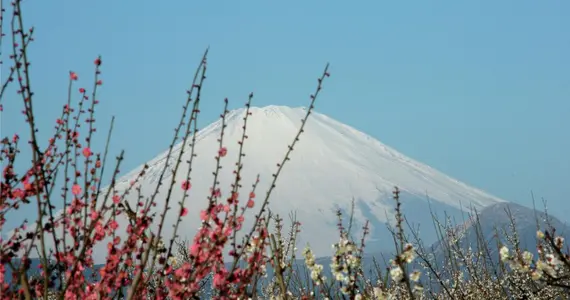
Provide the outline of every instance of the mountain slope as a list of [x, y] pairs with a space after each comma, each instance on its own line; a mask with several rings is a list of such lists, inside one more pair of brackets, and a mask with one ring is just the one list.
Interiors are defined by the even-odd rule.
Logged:
[[[384, 223], [392, 221], [394, 214], [394, 202], [391, 198], [394, 186], [400, 187], [406, 213], [421, 222], [430, 218], [425, 195], [429, 195], [433, 209], [451, 211], [456, 215], [471, 207], [480, 208], [505, 201], [456, 180], [430, 167], [405, 156], [367, 135], [319, 113], [314, 113], [310, 117], [300, 141], [280, 176], [270, 202], [270, 209], [287, 220], [288, 213], [295, 210], [298, 220], [303, 224], [300, 244], [300, 248], [309, 241], [317, 256], [330, 255], [330, 245], [338, 239], [335, 213], [337, 209], [350, 213], [351, 201], [355, 200], [354, 218], [356, 225], [362, 225], [366, 219], [373, 219], [371, 231], [373, 251], [392, 248]], [[241, 195], [249, 195], [249, 188], [259, 173], [261, 179], [257, 192], [261, 201], [268, 188], [274, 172], [299, 128], [306, 109], [277, 106], [268, 106], [261, 108], [252, 108], [247, 127], [249, 137], [246, 141]], [[198, 213], [208, 205], [206, 199], [213, 181], [212, 171], [216, 168], [214, 157], [219, 150], [218, 140], [222, 124], [219, 120], [198, 132], [195, 150], [198, 156], [194, 160], [192, 168], [192, 187], [185, 205], [190, 209], [179, 231], [179, 236], [191, 238], [200, 224]], [[239, 109], [230, 112], [227, 117], [227, 125], [224, 135], [224, 145], [227, 149], [227, 156], [222, 159], [223, 167], [218, 178], [223, 198], [227, 197], [233, 179], [234, 164], [237, 160], [245, 110]], [[141, 183], [143, 195], [148, 195], [154, 190], [161, 170], [165, 166], [167, 151], [148, 162], [149, 168]], [[163, 233], [168, 240], [171, 236], [173, 223], [176, 218], [177, 204], [183, 194], [179, 184], [184, 180], [189, 166], [184, 162], [175, 176], [177, 180], [171, 204], [176, 208], [169, 211]], [[117, 186], [118, 190], [126, 189], [142, 168], [141, 166], [121, 178]], [[160, 190], [156, 211], [162, 211], [168, 185], [164, 184]], [[172, 153], [169, 164], [171, 168], [183, 145], [178, 144]], [[104, 242], [100, 249], [95, 251], [97, 257], [102, 258], [106, 255]], [[245, 229], [250, 223], [253, 213], [246, 215]], [[189, 152], [186, 148], [182, 162], [189, 160]], [[135, 194], [129, 196], [133, 207], [136, 200]], [[171, 174], [170, 169], [164, 182], [169, 182]], [[259, 203], [252, 210], [258, 212]], [[127, 220], [119, 220], [124, 226]]]
[[[569, 227], [566, 223], [542, 211], [536, 210], [514, 203], [497, 203], [484, 208], [476, 214], [472, 213], [465, 223], [455, 226], [454, 231], [454, 235], [460, 244], [465, 248], [470, 245], [475, 248], [484, 241], [490, 252], [495, 253], [498, 251], [497, 246], [497, 237], [502, 244], [512, 247], [509, 241], [508, 234], [512, 239], [513, 229], [516, 233], [520, 248], [530, 251], [536, 251], [537, 247], [537, 241], [536, 234], [539, 227], [541, 231], [547, 230], [556, 229], [556, 235], [560, 235], [566, 239], [570, 237]], [[440, 241], [431, 246], [435, 256], [442, 260], [445, 255], [444, 248], [445, 243]]]

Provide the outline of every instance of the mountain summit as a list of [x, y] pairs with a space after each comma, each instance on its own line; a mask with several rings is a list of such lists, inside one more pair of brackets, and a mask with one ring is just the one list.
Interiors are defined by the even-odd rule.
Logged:
[[[313, 113], [309, 118], [305, 130], [278, 179], [268, 207], [286, 220], [290, 212], [296, 212], [297, 218], [302, 224], [301, 247], [309, 240], [317, 255], [329, 255], [331, 243], [338, 239], [335, 211], [339, 209], [347, 213], [351, 211], [352, 201], [355, 200], [354, 220], [358, 225], [372, 219], [371, 238], [381, 245], [390, 241], [378, 235], [394, 215], [394, 201], [391, 197], [395, 185], [401, 190], [406, 212], [416, 221], [430, 218], [428, 207], [459, 212], [473, 208], [480, 208], [504, 201], [452, 178], [426, 165], [409, 158], [366, 134], [319, 113]], [[250, 186], [260, 174], [260, 182], [257, 189], [260, 202], [271, 182], [272, 176], [299, 128], [307, 109], [281, 106], [268, 106], [260, 108], [253, 107], [247, 125], [248, 138], [245, 142], [242, 175], [242, 195], [248, 195]], [[183, 220], [179, 233], [182, 237], [192, 237], [199, 225], [198, 212], [206, 207], [208, 194], [213, 181], [214, 157], [219, 148], [218, 139], [223, 125], [220, 120], [199, 131], [195, 148], [196, 157], [193, 162], [192, 175], [192, 186], [186, 204], [190, 212]], [[222, 158], [222, 168], [218, 178], [223, 196], [227, 194], [234, 177], [233, 173], [238, 156], [245, 109], [238, 109], [227, 113], [224, 143], [228, 154]], [[158, 177], [166, 162], [167, 150], [148, 163], [149, 168], [141, 182], [142, 189], [148, 193], [155, 188]], [[141, 170], [142, 166], [119, 179], [118, 189], [126, 188]], [[183, 181], [187, 172], [187, 164], [183, 164], [176, 174], [178, 183]], [[182, 147], [187, 145], [178, 144], [173, 150], [168, 164], [172, 165]], [[162, 210], [161, 195], [166, 194], [167, 185], [162, 185], [156, 209]], [[181, 190], [175, 188], [172, 206], [180, 199]], [[171, 234], [171, 225], [166, 223], [165, 233], [168, 238]], [[167, 218], [167, 222], [175, 222], [174, 210], [170, 210], [171, 218]], [[190, 155], [186, 148], [182, 162], [188, 160]], [[252, 210], [257, 212], [259, 202]], [[426, 195], [431, 199], [429, 206]], [[170, 171], [165, 176], [173, 176]]]
[[[358, 229], [368, 220], [370, 230], [367, 251], [383, 251], [393, 248], [393, 242], [385, 224], [393, 222], [395, 214], [395, 202], [392, 198], [392, 191], [396, 185], [401, 191], [401, 198], [408, 221], [421, 224], [429, 229], [432, 223], [430, 209], [435, 212], [443, 211], [452, 216], [459, 216], [472, 208], [479, 209], [505, 201], [456, 180], [426, 165], [409, 158], [375, 139], [351, 127], [315, 112], [308, 119], [305, 130], [278, 179], [269, 204], [269, 209], [283, 218], [287, 227], [289, 213], [295, 212], [298, 221], [302, 222], [301, 234], [298, 240], [298, 247], [302, 248], [309, 242], [316, 256], [327, 256], [331, 254], [331, 244], [338, 241], [336, 210], [342, 210], [347, 220], [352, 210], [354, 224], [353, 228]], [[299, 129], [307, 109], [279, 106], [269, 106], [261, 108], [251, 107], [247, 125], [247, 136], [244, 146], [241, 195], [248, 195], [259, 173], [260, 179], [256, 192], [259, 196], [254, 207], [247, 212], [244, 228], [249, 229], [276, 171], [288, 148]], [[185, 205], [189, 210], [187, 216], [183, 218], [178, 231], [179, 237], [191, 239], [200, 225], [199, 212], [207, 207], [207, 199], [214, 179], [212, 173], [215, 169], [222, 123], [220, 119], [198, 132], [194, 149], [196, 156], [192, 163], [191, 186]], [[179, 185], [186, 179], [190, 154], [189, 145], [177, 144], [172, 151], [164, 178], [153, 211], [162, 212], [171, 176], [176, 176], [176, 185], [171, 196], [170, 209], [167, 214], [163, 228], [164, 240], [172, 238], [173, 225], [177, 218], [178, 203], [182, 198], [183, 192]], [[239, 144], [243, 131], [243, 119], [247, 110], [239, 109], [227, 113], [223, 142], [223, 146], [227, 148], [227, 155], [221, 159], [222, 168], [218, 176], [223, 200], [228, 197], [234, 178], [234, 171], [239, 152]], [[168, 150], [147, 163], [148, 168], [144, 176], [138, 180], [142, 195], [149, 196], [154, 192], [160, 173], [166, 165]], [[120, 194], [128, 188], [142, 170], [141, 166], [119, 179], [115, 187]], [[106, 242], [94, 247], [94, 258], [97, 263], [103, 261], [106, 255]], [[184, 146], [182, 163], [176, 174], [172, 174], [173, 165]], [[435, 234], [421, 232], [425, 243], [435, 242]], [[126, 198], [134, 208], [139, 196], [133, 191]], [[126, 218], [121, 214], [117, 219], [123, 229], [128, 224]], [[241, 204], [247, 200], [240, 197]]]

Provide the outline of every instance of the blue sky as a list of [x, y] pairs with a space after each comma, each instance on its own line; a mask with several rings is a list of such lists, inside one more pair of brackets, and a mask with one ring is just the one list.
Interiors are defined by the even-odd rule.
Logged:
[[[229, 97], [232, 109], [242, 106], [249, 92], [255, 92], [255, 106], [273, 105], [304, 106], [325, 64], [330, 61], [332, 74], [317, 105], [317, 110], [367, 133], [413, 158], [428, 164], [456, 178], [508, 200], [531, 206], [530, 192], [547, 199], [550, 211], [562, 217], [569, 213], [570, 172], [570, 101], [570, 36], [569, 1], [501, 1], [358, 1], [350, 4], [346, 1], [119, 1], [39, 1], [27, 0], [25, 23], [36, 26], [36, 37], [31, 52], [38, 122], [50, 126], [65, 101], [69, 69], [78, 72], [83, 86], [91, 86], [93, 59], [100, 53], [103, 57], [103, 87], [97, 120], [103, 133], [113, 114], [117, 117], [111, 152], [116, 153], [125, 148], [127, 157], [122, 169], [128, 171], [163, 151], [168, 145], [195, 67], [206, 47], [210, 45], [209, 70], [203, 104], [202, 127], [215, 120], [221, 110], [223, 97]], [[20, 103], [7, 98], [2, 119], [2, 136], [24, 129]]]

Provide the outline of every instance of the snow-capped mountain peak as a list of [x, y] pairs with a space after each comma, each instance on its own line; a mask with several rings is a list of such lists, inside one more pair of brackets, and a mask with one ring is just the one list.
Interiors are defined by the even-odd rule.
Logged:
[[[455, 210], [467, 210], [471, 207], [480, 208], [504, 201], [452, 178], [426, 165], [409, 158], [368, 135], [315, 111], [309, 118], [305, 130], [278, 179], [269, 204], [270, 211], [280, 214], [285, 221], [291, 212], [295, 212], [298, 220], [303, 224], [299, 248], [308, 242], [317, 256], [330, 256], [330, 245], [338, 240], [335, 211], [339, 209], [345, 212], [350, 212], [353, 199], [355, 201], [354, 220], [359, 225], [372, 218], [371, 238], [380, 248], [392, 242], [381, 233], [385, 228], [384, 223], [392, 221], [394, 214], [393, 188], [397, 186], [402, 192], [402, 198], [406, 209], [416, 221], [428, 216], [426, 194], [431, 200], [431, 207]], [[244, 147], [241, 195], [247, 195], [258, 174], [261, 178], [256, 193], [263, 196], [271, 184], [272, 177], [296, 134], [307, 111], [302, 107], [273, 106], [251, 107], [247, 127], [247, 136]], [[195, 154], [191, 176], [192, 187], [185, 205], [189, 210], [178, 231], [179, 236], [191, 238], [200, 225], [199, 212], [207, 206], [207, 200], [213, 180], [212, 172], [215, 168], [215, 156], [219, 149], [218, 140], [223, 123], [219, 120], [199, 131], [196, 137]], [[238, 109], [227, 113], [223, 144], [227, 149], [227, 155], [222, 158], [222, 168], [218, 177], [223, 199], [228, 195], [235, 176], [233, 172], [238, 155], [246, 109]], [[166, 151], [147, 163], [149, 168], [140, 182], [143, 194], [149, 195], [155, 189], [159, 175], [168, 160]], [[172, 225], [176, 219], [177, 209], [170, 209], [167, 215], [163, 233], [167, 240], [172, 236]], [[141, 166], [121, 178], [116, 188], [125, 190], [143, 167]], [[162, 212], [168, 184], [162, 184], [157, 200], [156, 210]], [[263, 197], [259, 197], [255, 206], [246, 217], [244, 228], [249, 228], [254, 214], [258, 212]], [[174, 148], [169, 160], [170, 169], [183, 147], [187, 150], [188, 146], [179, 144]], [[186, 179], [188, 165], [184, 163], [175, 175], [178, 183]], [[176, 204], [182, 197], [182, 191], [177, 184], [172, 196], [171, 206]], [[100, 250], [95, 249], [98, 257], [104, 257], [106, 253], [103, 245]], [[187, 162], [190, 154], [185, 150], [181, 162]], [[172, 174], [167, 170], [165, 181], [169, 183]], [[129, 199], [134, 206], [136, 195]], [[122, 219], [121, 224], [125, 226], [127, 221]]]

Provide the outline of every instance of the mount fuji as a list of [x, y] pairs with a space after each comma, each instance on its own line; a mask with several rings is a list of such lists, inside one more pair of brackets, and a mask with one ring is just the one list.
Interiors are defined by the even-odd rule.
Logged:
[[[473, 208], [479, 209], [505, 201], [452, 178], [426, 165], [409, 158], [368, 135], [317, 112], [313, 112], [306, 123], [305, 129], [277, 181], [267, 208], [283, 217], [286, 229], [289, 214], [295, 211], [297, 219], [302, 225], [297, 246], [302, 249], [308, 242], [317, 256], [331, 256], [331, 245], [339, 240], [336, 211], [343, 211], [346, 220], [353, 211], [353, 235], [359, 238], [361, 228], [368, 219], [370, 232], [367, 243], [367, 252], [380, 252], [393, 248], [393, 240], [385, 224], [393, 224], [395, 215], [395, 202], [392, 198], [392, 192], [395, 186], [399, 187], [404, 214], [412, 224], [421, 224], [423, 242], [432, 243], [437, 239], [430, 210], [436, 213], [443, 212], [454, 218], [460, 218]], [[244, 146], [241, 195], [247, 195], [258, 174], [260, 179], [256, 192], [260, 196], [255, 206], [245, 216], [244, 228], [248, 231], [276, 170], [301, 125], [301, 119], [306, 115], [306, 108], [294, 108], [282, 106], [268, 106], [260, 108], [251, 107], [247, 127], [247, 136]], [[192, 186], [185, 204], [189, 211], [178, 229], [179, 238], [192, 239], [200, 225], [199, 212], [207, 207], [207, 197], [210, 193], [216, 162], [214, 158], [219, 149], [218, 141], [223, 123], [219, 120], [197, 132], [191, 179]], [[178, 202], [183, 197], [180, 183], [185, 180], [188, 169], [187, 161], [190, 157], [189, 146], [180, 144], [174, 147], [167, 164], [167, 151], [148, 162], [148, 168], [144, 176], [139, 179], [142, 195], [150, 195], [154, 190], [161, 172], [166, 165], [168, 169], [162, 182], [170, 183], [170, 176], [175, 176], [176, 182], [170, 206], [163, 229], [164, 240], [172, 238], [173, 224], [177, 218]], [[227, 155], [221, 159], [222, 167], [218, 179], [223, 197], [227, 196], [235, 175], [233, 173], [239, 152], [239, 141], [243, 132], [243, 118], [246, 112], [244, 108], [227, 112], [224, 134], [224, 145], [227, 149]], [[140, 166], [119, 179], [115, 187], [119, 191], [127, 189], [144, 167]], [[163, 184], [159, 189], [156, 206], [153, 210], [160, 213], [164, 206], [164, 198], [168, 189], [168, 184]], [[94, 251], [95, 262], [102, 261], [106, 255], [106, 243], [101, 243]], [[183, 147], [185, 147], [182, 163], [176, 174], [172, 175], [171, 168]], [[133, 208], [136, 203], [137, 195], [132, 193], [126, 197]], [[126, 218], [118, 221], [122, 229], [127, 226]]]
[[[480, 209], [487, 206], [505, 201], [465, 184], [410, 158], [383, 144], [374, 138], [315, 111], [308, 119], [305, 130], [278, 179], [269, 204], [269, 209], [287, 221], [289, 213], [295, 212], [298, 220], [303, 224], [299, 242], [300, 247], [309, 242], [316, 255], [330, 255], [331, 244], [338, 240], [336, 211], [341, 210], [347, 217], [353, 211], [354, 228], [358, 229], [366, 220], [370, 221], [369, 251], [382, 251], [392, 248], [392, 241], [385, 225], [394, 221], [395, 203], [391, 197], [395, 185], [400, 189], [404, 212], [410, 221], [421, 224], [429, 229], [432, 223], [430, 209], [436, 213], [445, 211], [448, 216], [458, 217], [472, 208]], [[268, 106], [260, 108], [251, 107], [247, 127], [248, 139], [245, 139], [242, 176], [243, 194], [247, 194], [249, 187], [260, 174], [260, 181], [257, 190], [259, 195], [264, 195], [280, 162], [299, 128], [307, 109], [281, 106]], [[218, 139], [223, 125], [220, 120], [199, 131], [196, 137], [195, 151], [197, 155], [192, 164], [192, 185], [186, 205], [189, 209], [188, 216], [183, 219], [179, 232], [180, 237], [192, 238], [200, 224], [198, 213], [207, 206], [207, 197], [213, 181], [214, 157], [219, 148]], [[223, 145], [227, 148], [227, 155], [222, 158], [222, 167], [218, 178], [223, 195], [234, 180], [234, 163], [237, 161], [244, 117], [247, 110], [243, 108], [231, 111], [227, 114]], [[143, 193], [148, 195], [155, 187], [159, 176], [167, 161], [167, 151], [147, 163], [149, 167], [141, 182]], [[142, 166], [120, 178], [116, 189], [126, 188], [142, 169]], [[172, 224], [176, 218], [177, 209], [170, 209], [164, 228], [165, 237], [171, 238]], [[184, 163], [175, 175], [177, 183], [183, 181], [189, 167]], [[180, 150], [187, 145], [178, 144], [172, 151], [169, 161], [170, 169]], [[435, 233], [428, 230], [421, 235], [427, 243], [435, 240]], [[160, 197], [166, 193], [167, 185], [163, 185], [158, 196], [157, 211], [163, 208]], [[182, 190], [174, 189], [172, 206], [181, 198]], [[246, 214], [245, 229], [251, 224], [253, 214]], [[181, 161], [188, 161], [190, 153], [187, 148]], [[258, 213], [259, 204], [250, 211]], [[167, 171], [165, 176], [172, 176], [172, 172]]]

